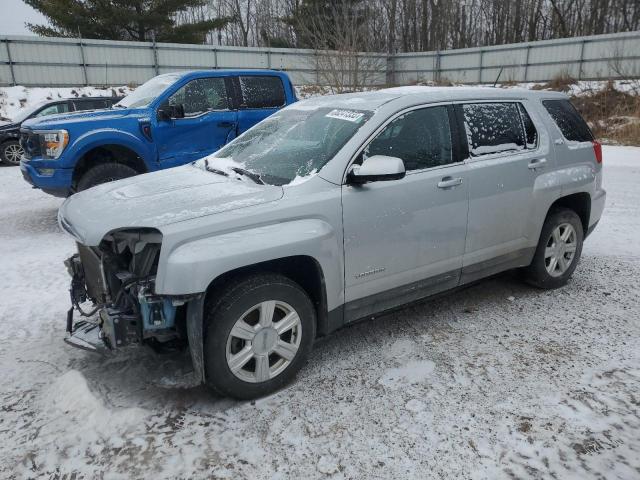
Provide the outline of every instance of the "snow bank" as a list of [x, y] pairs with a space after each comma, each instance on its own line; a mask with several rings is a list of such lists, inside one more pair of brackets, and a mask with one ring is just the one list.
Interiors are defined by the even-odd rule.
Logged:
[[134, 90], [126, 86], [104, 88], [88, 86], [89, 87], [56, 88], [48, 87], [44, 88], [34, 87], [15, 86], [13, 87], [0, 87], [0, 118], [5, 119], [12, 119], [23, 110], [43, 102], [67, 98], [90, 97], [98, 97], [125, 96]]
[[[0, 120], [13, 118], [22, 110], [42, 102], [56, 99], [80, 97], [111, 96], [124, 96], [130, 93], [135, 89], [127, 86], [111, 87], [69, 87], [65, 88], [17, 86], [13, 87], [0, 87]], [[605, 88], [608, 82], [604, 81], [579, 81], [574, 84], [570, 85], [567, 93], [572, 96], [591, 95]], [[295, 88], [298, 98], [303, 99], [327, 95], [336, 93], [331, 87], [325, 86], [318, 87], [312, 86], [297, 86]], [[638, 92], [640, 88], [640, 82], [634, 81], [617, 80], [613, 82], [615, 89], [625, 92]], [[410, 86], [398, 87], [388, 90], [407, 93], [424, 91], [425, 87], [436, 86], [433, 82], [426, 82], [417, 86]], [[522, 88], [529, 89], [542, 86], [545, 82], [522, 82], [510, 85], [499, 85], [503, 88]], [[454, 86], [481, 88], [487, 88], [489, 85], [463, 84], [457, 84]], [[375, 88], [366, 88], [365, 91], [376, 90]]]

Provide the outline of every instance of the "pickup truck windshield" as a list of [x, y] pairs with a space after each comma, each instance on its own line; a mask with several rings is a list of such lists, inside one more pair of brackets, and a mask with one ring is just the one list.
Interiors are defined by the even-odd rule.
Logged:
[[178, 80], [182, 76], [179, 74], [165, 74], [154, 77], [139, 87], [133, 92], [113, 106], [119, 108], [142, 108], [146, 107], [159, 95]]
[[291, 108], [278, 112], [260, 123], [208, 158], [214, 167], [217, 159], [229, 159], [256, 174], [266, 183], [277, 185], [288, 184], [297, 177], [304, 177], [320, 170], [358, 130], [374, 113], [364, 110], [321, 108], [311, 110]]

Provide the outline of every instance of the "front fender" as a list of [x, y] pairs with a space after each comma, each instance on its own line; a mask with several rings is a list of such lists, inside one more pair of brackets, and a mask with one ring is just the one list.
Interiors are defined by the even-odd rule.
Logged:
[[181, 244], [169, 252], [163, 252], [157, 274], [156, 283], [156, 294], [181, 295], [205, 292], [212, 281], [223, 274], [236, 269], [267, 261], [294, 256], [310, 256], [319, 263], [325, 280], [327, 291], [327, 306], [330, 310], [342, 303], [343, 291], [342, 256], [341, 242], [332, 226], [323, 220], [312, 218], [278, 223], [230, 232], [196, 240]]
[[75, 166], [76, 161], [95, 148], [106, 145], [116, 145], [127, 148], [136, 153], [145, 163], [149, 171], [154, 170], [153, 164], [155, 149], [154, 145], [141, 139], [132, 133], [120, 129], [108, 128], [101, 128], [84, 133], [75, 139], [64, 154], [64, 158], [71, 159], [72, 163], [69, 167]]

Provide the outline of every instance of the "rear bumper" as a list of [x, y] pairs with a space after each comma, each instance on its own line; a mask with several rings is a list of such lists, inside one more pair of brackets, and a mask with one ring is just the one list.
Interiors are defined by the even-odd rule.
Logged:
[[20, 167], [23, 178], [35, 188], [38, 188], [52, 195], [62, 197], [67, 197], [71, 191], [73, 173], [73, 169], [57, 168], [51, 166], [49, 162], [41, 165], [38, 161], [27, 161], [21, 160]]

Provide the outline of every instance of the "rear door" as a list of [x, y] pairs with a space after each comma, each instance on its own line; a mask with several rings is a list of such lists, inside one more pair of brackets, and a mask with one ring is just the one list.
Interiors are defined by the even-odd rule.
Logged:
[[531, 253], [531, 245], [537, 244], [537, 238], [531, 238], [540, 228], [534, 228], [536, 221], [534, 195], [534, 186], [539, 176], [552, 168], [549, 147], [541, 148], [537, 129], [524, 101], [490, 101], [458, 104], [456, 108], [467, 135], [469, 153], [467, 162], [469, 166], [469, 216], [462, 282], [468, 282], [516, 266]]
[[286, 105], [286, 96], [282, 79], [278, 76], [256, 75], [241, 75], [234, 78], [235, 93], [238, 104], [238, 129], [237, 134], [240, 135], [257, 123], [274, 113]]
[[180, 119], [158, 120], [153, 132], [154, 139], [158, 146], [159, 158], [163, 168], [184, 164], [203, 157], [214, 152], [224, 145], [236, 129], [237, 112], [232, 110], [226, 80], [222, 77], [196, 78], [188, 82], [168, 98], [169, 105], [183, 105], [185, 117]]
[[434, 106], [414, 109], [397, 116], [362, 150], [354, 162], [361, 163], [373, 155], [384, 155], [402, 158], [407, 174], [404, 179], [343, 186], [343, 205], [346, 309], [345, 320], [350, 321], [457, 286], [462, 265], [467, 224], [468, 194], [467, 168], [458, 150], [459, 136], [453, 108], [446, 106]]

